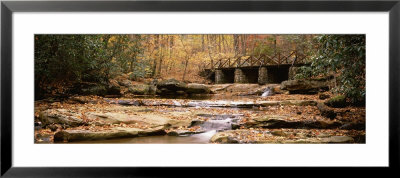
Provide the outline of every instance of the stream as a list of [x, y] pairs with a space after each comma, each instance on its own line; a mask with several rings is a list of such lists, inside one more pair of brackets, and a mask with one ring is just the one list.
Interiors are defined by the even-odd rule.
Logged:
[[[237, 123], [242, 115], [219, 115], [203, 114], [197, 116], [201, 117], [205, 117], [209, 119], [203, 123], [199, 125], [205, 132], [201, 133], [184, 135], [174, 136], [165, 135], [161, 136], [149, 136], [130, 138], [113, 139], [103, 140], [80, 141], [74, 142], [69, 142], [72, 143], [82, 144], [89, 143], [109, 143], [113, 144], [124, 143], [150, 144], [170, 144], [168, 143], [175, 144], [204, 144], [209, 143], [210, 138], [216, 133], [220, 131], [231, 130], [232, 128], [232, 123]], [[236, 110], [241, 108], [232, 108]]]
[[[183, 135], [175, 136], [166, 135], [160, 136], [148, 136], [129, 138], [124, 138], [101, 140], [91, 140], [70, 142], [68, 143], [82, 144], [97, 143], [114, 144], [125, 143], [148, 144], [204, 144], [209, 143], [210, 138], [218, 132], [232, 129], [232, 124], [239, 122], [243, 114], [221, 114], [217, 115], [209, 114], [199, 114], [198, 117], [202, 117], [207, 119], [204, 123], [198, 124], [204, 132], [200, 133]], [[185, 108], [188, 110], [195, 110], [199, 108], [210, 108], [207, 103], [207, 101], [216, 100], [232, 101], [233, 102], [251, 99], [254, 99], [261, 96], [238, 96], [216, 95], [197, 95], [193, 96], [173, 97], [145, 96], [134, 97], [139, 99], [157, 99], [161, 98], [170, 99], [189, 99], [197, 106], [193, 107]], [[250, 108], [233, 107], [229, 109], [238, 113], [242, 113], [239, 111], [249, 110]], [[263, 95], [264, 97], [268, 96], [268, 93]]]

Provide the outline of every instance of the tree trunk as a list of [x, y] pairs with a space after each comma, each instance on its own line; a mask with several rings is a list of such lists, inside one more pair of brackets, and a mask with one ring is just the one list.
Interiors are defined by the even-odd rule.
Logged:
[[161, 77], [161, 71], [163, 59], [163, 49], [162, 45], [163, 35], [159, 35], [159, 47], [160, 51], [159, 58], [159, 65], [157, 75], [157, 77]]
[[183, 80], [184, 82], [185, 78], [186, 73], [189, 60], [189, 57], [186, 57], [185, 63], [184, 74], [183, 72], [182, 82]]

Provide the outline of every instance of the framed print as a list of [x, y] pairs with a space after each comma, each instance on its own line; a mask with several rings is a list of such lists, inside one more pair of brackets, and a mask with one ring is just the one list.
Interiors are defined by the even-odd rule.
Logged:
[[338, 167], [377, 168], [363, 170], [366, 174], [373, 170], [391, 171], [398, 168], [399, 156], [398, 151], [399, 51], [399, 1], [153, 1], [2, 1], [1, 9], [1, 175], [13, 177], [71, 176], [86, 177], [170, 176], [184, 170], [185, 174], [204, 173], [216, 167], [229, 172], [240, 167], [258, 167], [250, 173], [259, 173], [270, 167]]

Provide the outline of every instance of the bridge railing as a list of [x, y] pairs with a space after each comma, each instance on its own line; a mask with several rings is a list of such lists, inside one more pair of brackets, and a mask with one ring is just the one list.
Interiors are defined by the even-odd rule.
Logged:
[[257, 56], [252, 55], [248, 56], [240, 56], [228, 58], [222, 58], [206, 64], [205, 67], [207, 69], [226, 68], [245, 67], [261, 66], [266, 65], [273, 65], [290, 64], [294, 65], [295, 63], [299, 63], [304, 62], [304, 60], [307, 56], [296, 51], [293, 51], [286, 55], [279, 53], [277, 53], [272, 56], [266, 55], [264, 54]]

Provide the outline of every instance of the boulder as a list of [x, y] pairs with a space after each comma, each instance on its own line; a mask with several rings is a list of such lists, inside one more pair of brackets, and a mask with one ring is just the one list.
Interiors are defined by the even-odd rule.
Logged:
[[289, 66], [288, 78], [291, 80], [295, 79], [296, 74], [298, 73], [299, 67], [291, 66], [290, 68]]
[[211, 137], [210, 142], [215, 143], [225, 143], [223, 144], [230, 143], [239, 143], [239, 141], [235, 138], [224, 132], [219, 132], [217, 133], [213, 136]]
[[107, 89], [106, 95], [121, 95], [121, 90], [120, 86], [113, 85], [109, 85]]
[[129, 87], [132, 86], [132, 82], [131, 81], [126, 79], [127, 80], [122, 80], [118, 81], [118, 84], [125, 87]]
[[42, 126], [52, 125], [55, 124], [59, 124], [65, 127], [76, 127], [82, 125], [86, 124], [85, 123], [81, 118], [81, 114], [67, 110], [68, 109], [47, 109], [49, 110], [42, 111], [39, 116], [39, 120], [42, 124]]
[[183, 82], [179, 81], [175, 79], [167, 79], [169, 80], [164, 80], [157, 83], [156, 88], [157, 86], [157, 94], [164, 95], [172, 95], [177, 94], [181, 91], [185, 91], [187, 88], [187, 84]]
[[74, 103], [75, 102], [77, 102], [81, 104], [92, 103], [92, 102], [94, 103], [95, 101], [90, 99], [90, 98], [83, 96], [72, 96], [68, 99]]
[[150, 87], [150, 85], [142, 84], [138, 84], [136, 85], [132, 85], [128, 87], [128, 92], [135, 95], [148, 95], [154, 93]]
[[83, 88], [82, 87], [81, 92], [80, 94], [85, 95], [95, 95], [102, 96], [106, 95], [108, 90], [106, 86], [100, 85], [93, 85], [95, 86], [91, 86], [87, 88]]
[[107, 85], [105, 84], [96, 83], [80, 82], [82, 83], [77, 83], [67, 92], [70, 94], [89, 95], [105, 96], [106, 95], [120, 95], [120, 86], [111, 83]]
[[283, 81], [280, 88], [283, 90], [288, 90], [290, 94], [315, 94], [319, 92], [321, 90], [325, 91], [329, 89], [329, 82], [324, 80], [286, 80], [288, 81]]
[[336, 108], [342, 108], [347, 106], [346, 97], [342, 95], [338, 95], [338, 96], [333, 97], [326, 101], [325, 104], [325, 105]]
[[191, 94], [210, 94], [211, 91], [206, 85], [202, 84], [191, 83], [187, 85], [186, 93]]

